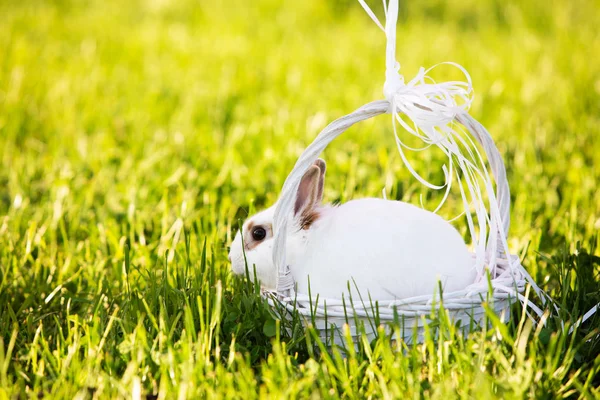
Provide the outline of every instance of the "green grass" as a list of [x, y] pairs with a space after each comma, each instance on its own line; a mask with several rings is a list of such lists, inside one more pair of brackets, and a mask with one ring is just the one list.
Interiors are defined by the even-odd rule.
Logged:
[[[513, 203], [509, 245], [535, 279], [558, 303], [561, 312], [548, 315], [546, 326], [534, 326], [516, 310], [512, 323], [504, 327], [490, 315], [489, 328], [463, 337], [440, 315], [439, 338], [411, 348], [382, 338], [345, 355], [313, 349], [311, 336], [296, 328], [292, 337], [281, 335], [269, 309], [247, 281], [230, 276], [226, 247], [246, 213], [272, 204], [298, 155], [328, 122], [382, 96], [384, 37], [354, 1], [253, 2], [137, 1], [1, 1], [0, 7], [0, 398], [107, 398], [141, 396], [151, 398], [213, 397], [488, 398], [493, 395], [508, 398], [600, 397], [600, 317], [596, 316], [569, 335], [559, 321], [574, 321], [600, 301], [599, 250], [600, 206], [598, 156], [600, 149], [600, 41], [598, 1], [402, 1], [397, 51], [404, 75], [411, 79], [420, 67], [452, 59], [471, 72], [477, 96], [471, 114], [488, 128], [505, 158]], [[385, 186], [389, 197], [434, 204], [438, 194], [426, 193], [403, 167], [394, 147], [389, 118], [378, 118], [351, 129], [324, 151], [328, 164], [327, 201], [341, 201], [360, 196], [379, 196]], [[441, 182], [441, 157], [434, 151], [410, 155], [424, 177]], [[455, 197], [444, 210], [452, 217], [460, 204]]]

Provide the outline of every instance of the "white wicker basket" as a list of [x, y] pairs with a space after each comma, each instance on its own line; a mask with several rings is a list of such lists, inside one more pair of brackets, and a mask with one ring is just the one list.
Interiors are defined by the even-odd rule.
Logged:
[[[485, 273], [479, 274], [475, 282], [463, 290], [449, 293], [443, 293], [443, 305], [455, 322], [461, 321], [463, 327], [468, 328], [472, 323], [479, 324], [483, 319], [485, 311], [481, 303], [489, 298], [490, 286], [493, 290], [492, 296], [493, 309], [506, 320], [510, 317], [509, 306], [521, 298], [527, 282], [531, 279], [520, 263], [518, 257], [514, 255], [507, 258], [503, 249], [509, 225], [510, 196], [503, 163], [498, 151], [486, 130], [467, 114], [456, 119], [471, 128], [475, 138], [484, 148], [497, 184], [497, 196], [500, 214], [506, 216], [502, 221], [502, 228], [498, 235], [497, 243], [488, 243], [485, 259], [485, 270], [489, 272], [490, 282]], [[339, 330], [347, 322], [354, 338], [360, 333], [354, 316], [364, 323], [365, 332], [371, 339], [376, 333], [370, 322], [376, 312], [382, 322], [392, 322], [399, 316], [403, 317], [404, 341], [411, 342], [413, 337], [413, 327], [417, 327], [419, 340], [423, 337], [423, 322], [431, 315], [432, 307], [439, 303], [439, 296], [430, 295], [390, 301], [378, 301], [377, 311], [368, 300], [350, 303], [348, 299], [328, 299], [313, 297], [295, 291], [289, 268], [286, 264], [277, 264], [280, 272], [277, 292], [264, 292], [271, 302], [278, 302], [290, 312], [297, 310], [304, 318], [305, 323], [311, 323], [321, 334], [323, 340], [327, 339], [331, 330]], [[353, 113], [336, 120], [323, 130], [317, 138], [303, 153], [286, 181], [275, 218], [275, 255], [280, 248], [285, 258], [285, 236], [280, 233], [286, 232], [284, 215], [289, 215], [296, 190], [300, 180], [305, 171], [316, 159], [329, 142], [356, 122], [389, 112], [389, 101], [381, 100], [365, 105]], [[342, 335], [335, 335], [335, 341], [340, 343]], [[473, 253], [474, 263], [477, 257]]]
[[[463, 175], [468, 181], [466, 191], [460, 186], [474, 247], [473, 259], [478, 272], [475, 282], [463, 290], [443, 294], [443, 306], [455, 322], [461, 322], [465, 329], [483, 322], [485, 313], [482, 303], [487, 300], [491, 307], [506, 320], [510, 317], [510, 304], [525, 300], [522, 294], [527, 283], [537, 287], [516, 256], [509, 254], [507, 241], [510, 219], [510, 193], [503, 161], [491, 137], [485, 128], [468, 114], [472, 91], [470, 79], [462, 67], [453, 64], [466, 74], [467, 82], [432, 83], [423, 68], [415, 79], [406, 85], [398, 72], [399, 66], [395, 59], [395, 36], [397, 13], [397, 0], [391, 0], [386, 8], [386, 28], [382, 27], [365, 4], [361, 2], [369, 14], [387, 34], [385, 100], [374, 101], [329, 124], [306, 149], [285, 181], [274, 217], [274, 262], [278, 269], [277, 292], [265, 292], [272, 305], [290, 312], [280, 316], [288, 318], [295, 309], [303, 318], [304, 323], [313, 325], [320, 333], [323, 340], [330, 338], [333, 329], [335, 342], [342, 343], [342, 326], [348, 323], [351, 335], [355, 338], [363, 327], [369, 339], [375, 336], [377, 327], [373, 325], [374, 315], [381, 323], [397, 321], [400, 315], [404, 326], [402, 339], [411, 342], [417, 329], [417, 341], [422, 340], [426, 320], [440, 303], [440, 296], [430, 295], [391, 301], [378, 301], [376, 311], [370, 302], [361, 300], [311, 298], [306, 294], [296, 292], [289, 266], [285, 262], [285, 234], [300, 179], [330, 142], [356, 123], [383, 114], [392, 114], [395, 133], [397, 122], [414, 135], [418, 135], [429, 145], [436, 145], [444, 150], [450, 161], [450, 173], [445, 169], [447, 180], [452, 178], [452, 156], [456, 160]], [[496, 185], [495, 192], [487, 166], [471, 140], [467, 136], [475, 140], [483, 149]], [[403, 153], [401, 141], [396, 133], [396, 141], [402, 158], [414, 175], [423, 181], [410, 166]], [[484, 182], [487, 204], [483, 200], [477, 178]], [[476, 231], [469, 207], [474, 205], [478, 226]], [[456, 140], [467, 148], [467, 157], [462, 154]], [[542, 311], [533, 304], [528, 304], [539, 316]], [[474, 170], [479, 176], [472, 177]]]

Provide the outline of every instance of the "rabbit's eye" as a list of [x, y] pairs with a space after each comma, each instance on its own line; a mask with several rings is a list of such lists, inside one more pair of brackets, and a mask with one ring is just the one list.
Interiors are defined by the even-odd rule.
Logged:
[[262, 227], [258, 226], [260, 227], [255, 227], [252, 232], [252, 236], [254, 240], [259, 241], [263, 240], [266, 236], [266, 230]]

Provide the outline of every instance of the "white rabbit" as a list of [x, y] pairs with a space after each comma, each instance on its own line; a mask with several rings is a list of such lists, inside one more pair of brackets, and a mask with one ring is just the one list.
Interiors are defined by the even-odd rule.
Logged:
[[[320, 158], [304, 175], [299, 186], [286, 244], [286, 258], [299, 293], [308, 294], [308, 277], [312, 296], [341, 299], [342, 293], [348, 293], [348, 281], [355, 294], [355, 283], [364, 299], [370, 295], [373, 300], [392, 300], [435, 293], [441, 280], [444, 292], [460, 290], [475, 282], [474, 260], [461, 236], [451, 224], [435, 214], [404, 202], [370, 198], [355, 200], [336, 206], [321, 206], [326, 165]], [[232, 243], [229, 256], [234, 274], [245, 274], [245, 258], [252, 275], [253, 266], [264, 289], [275, 290], [277, 273], [272, 259], [273, 233], [272, 227], [275, 205], [248, 219]]]

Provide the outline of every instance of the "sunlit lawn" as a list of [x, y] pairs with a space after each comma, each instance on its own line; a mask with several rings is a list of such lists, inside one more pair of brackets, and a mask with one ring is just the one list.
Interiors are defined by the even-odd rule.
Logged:
[[[411, 347], [382, 338], [345, 355], [315, 350], [300, 329], [281, 337], [269, 309], [248, 282], [230, 275], [226, 248], [246, 214], [272, 204], [299, 154], [328, 122], [382, 96], [385, 42], [382, 34], [355, 1], [249, 2], [145, 1], [1, 1], [0, 5], [0, 398], [217, 397], [469, 398], [600, 397], [600, 317], [596, 316], [568, 335], [569, 324], [600, 301], [600, 257], [597, 232], [600, 227], [600, 157], [600, 3], [596, 1], [402, 1], [398, 35], [398, 56], [404, 76], [411, 79], [421, 67], [444, 61], [457, 61], [470, 71], [476, 92], [472, 115], [488, 128], [505, 160], [513, 199], [509, 244], [539, 285], [556, 300], [561, 311], [549, 310], [546, 326], [534, 325], [516, 309], [507, 327], [490, 318], [490, 328], [464, 337], [442, 321], [438, 340]], [[342, 201], [363, 196], [380, 196], [384, 187], [389, 197], [435, 205], [441, 194], [426, 192], [404, 167], [396, 151], [389, 118], [381, 117], [350, 129], [324, 152], [329, 165], [325, 200]], [[442, 182], [442, 155], [433, 151], [411, 154], [411, 161], [427, 179]], [[454, 196], [443, 211], [444, 216], [455, 217], [461, 201]], [[383, 13], [379, 1], [370, 1], [379, 16]], [[466, 224], [458, 220], [457, 227], [466, 234]], [[441, 69], [437, 79], [452, 78]]]

